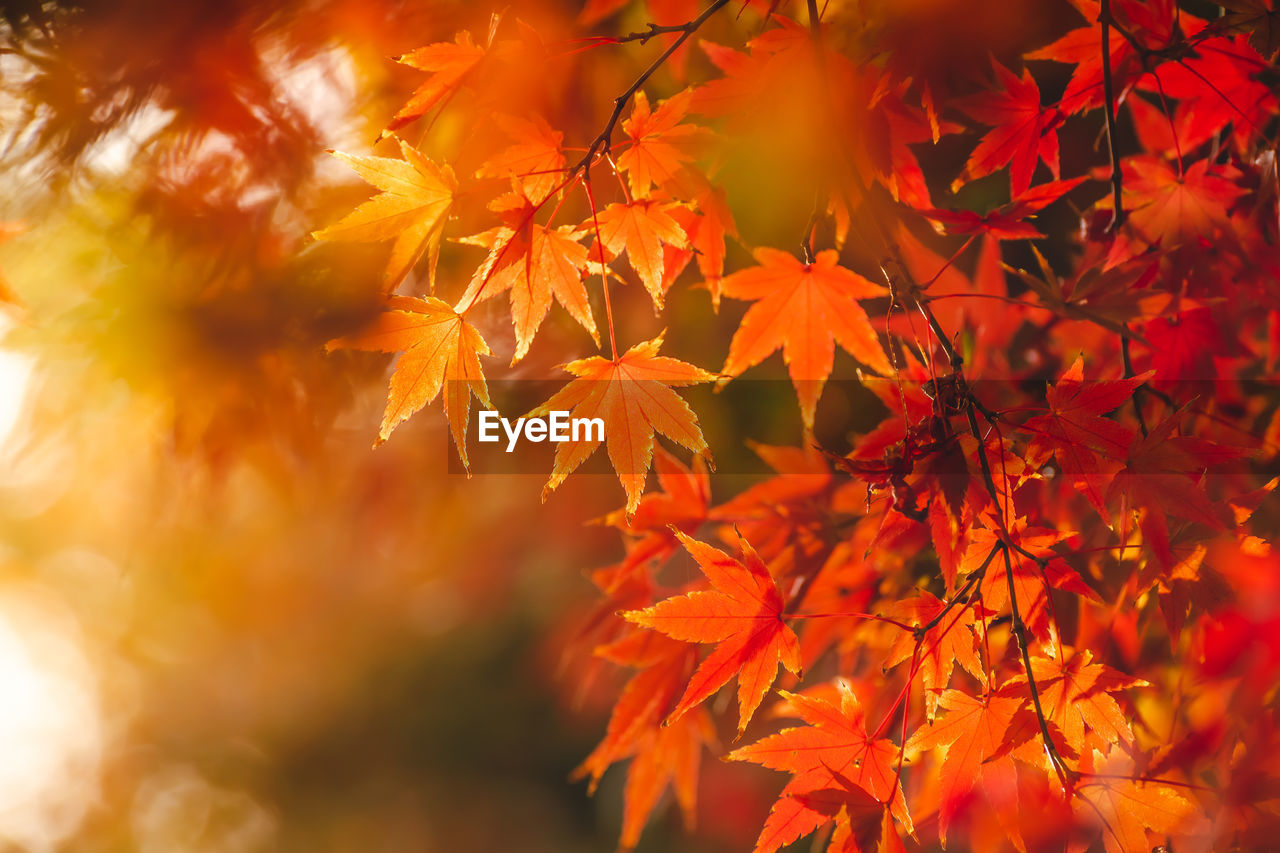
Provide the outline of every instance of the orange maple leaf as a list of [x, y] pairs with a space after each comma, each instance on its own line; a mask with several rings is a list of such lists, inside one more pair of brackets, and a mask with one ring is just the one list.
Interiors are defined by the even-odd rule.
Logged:
[[726, 377], [735, 377], [781, 348], [798, 395], [805, 427], [812, 430], [817, 403], [834, 363], [834, 345], [836, 341], [863, 364], [884, 375], [892, 370], [865, 312], [856, 300], [887, 295], [888, 290], [837, 264], [838, 253], [832, 250], [821, 251], [812, 264], [805, 264], [788, 253], [776, 249], [760, 248], [753, 253], [759, 265], [727, 276], [721, 282], [722, 294], [731, 298], [757, 301], [747, 312], [733, 338], [723, 372]]
[[395, 114], [382, 134], [384, 136], [420, 118], [455, 92], [461, 85], [464, 79], [487, 53], [485, 48], [475, 45], [469, 32], [464, 30], [457, 33], [454, 42], [442, 42], [430, 44], [395, 58], [397, 62], [419, 70], [430, 72], [429, 76]]
[[895, 769], [899, 748], [888, 739], [875, 739], [867, 735], [862, 706], [844, 681], [838, 683], [840, 698], [839, 706], [824, 699], [783, 692], [793, 711], [809, 725], [789, 728], [728, 754], [728, 760], [748, 761], [794, 775], [776, 801], [756, 843], [754, 853], [770, 853], [815, 830], [835, 817], [825, 803], [815, 801], [812, 795], [830, 791], [848, 792], [858, 787], [880, 803], [887, 803], [890, 812], [912, 833], [914, 829]]
[[591, 575], [593, 582], [604, 590], [611, 591], [643, 567], [651, 565], [661, 566], [680, 547], [672, 529], [679, 529], [689, 533], [695, 532], [707, 518], [710, 499], [710, 479], [705, 459], [695, 455], [692, 466], [687, 466], [658, 444], [655, 448], [653, 467], [661, 490], [644, 493], [634, 515], [628, 517], [622, 508], [610, 513], [598, 521], [616, 527], [628, 536], [626, 556], [618, 563], [593, 571]]
[[414, 148], [401, 140], [399, 144], [404, 160], [372, 156], [352, 155], [335, 151], [331, 153], [349, 165], [366, 181], [383, 192], [363, 203], [337, 223], [312, 234], [315, 239], [372, 242], [395, 239], [384, 277], [384, 290], [390, 292], [399, 283], [424, 253], [428, 254], [428, 281], [433, 281], [443, 227], [458, 186], [452, 169], [448, 165], [438, 166]]
[[599, 240], [616, 256], [626, 251], [628, 260], [652, 298], [656, 308], [661, 309], [664, 298], [664, 246], [686, 247], [688, 243], [687, 235], [671, 214], [679, 205], [646, 200], [638, 200], [625, 204], [613, 203], [598, 213]]
[[1198, 834], [1207, 831], [1209, 824], [1199, 807], [1177, 787], [1157, 780], [1148, 781], [1126, 777], [1133, 773], [1132, 760], [1126, 754], [1112, 756], [1104, 768], [1107, 772], [1088, 776], [1075, 787], [1072, 807], [1078, 819], [1085, 824], [1101, 824], [1101, 833], [1107, 853], [1147, 853], [1155, 848], [1148, 834], [1150, 829], [1158, 839], [1170, 835]]
[[[1149, 243], [1169, 249], [1179, 246], [1207, 244], [1216, 239], [1235, 239], [1235, 231], [1228, 212], [1236, 200], [1246, 192], [1234, 180], [1240, 174], [1231, 166], [1215, 167], [1211, 172], [1208, 159], [1193, 162], [1180, 176], [1165, 160], [1155, 156], [1143, 155], [1125, 158], [1123, 165], [1124, 206], [1134, 229]], [[1109, 196], [1099, 200], [1098, 208], [1111, 209], [1115, 201]]]
[[469, 467], [466, 446], [471, 394], [487, 407], [491, 406], [478, 355], [491, 355], [489, 347], [474, 327], [445, 303], [437, 298], [392, 297], [389, 301], [390, 310], [383, 313], [367, 328], [357, 333], [330, 341], [326, 348], [330, 350], [343, 348], [401, 353], [391, 378], [388, 402], [376, 444], [386, 440], [397, 426], [444, 391], [444, 408], [462, 463]]
[[[1091, 745], [1109, 748], [1113, 744], [1132, 741], [1133, 735], [1127, 717], [1111, 693], [1133, 687], [1148, 686], [1148, 682], [1119, 672], [1103, 664], [1094, 662], [1092, 653], [1086, 648], [1060, 660], [1036, 656], [1032, 658], [1032, 674], [1036, 681], [1046, 720], [1055, 725], [1073, 751], [1084, 755], [1091, 746], [1086, 740], [1086, 728], [1099, 739]], [[1026, 674], [1018, 674], [1009, 679], [1006, 685], [1026, 683]]]
[[[914, 654], [916, 646], [916, 634], [904, 632], [891, 650], [883, 668], [888, 670], [909, 659], [915, 658], [918, 676], [924, 692], [928, 717], [932, 720], [938, 708], [941, 691], [949, 684], [956, 662], [985, 685], [986, 677], [977, 652], [977, 641], [970, 623], [971, 619], [964, 616], [967, 606], [958, 613], [945, 617], [924, 633], [918, 656]], [[885, 614], [905, 624], [926, 625], [945, 610], [946, 604], [925, 590], [920, 595], [891, 605]]]
[[563, 134], [552, 129], [541, 117], [535, 116], [529, 120], [497, 115], [493, 122], [516, 142], [485, 161], [475, 173], [480, 177], [510, 177], [514, 190], [539, 204], [563, 181], [562, 171], [566, 163], [562, 148]]
[[662, 102], [658, 109], [651, 112], [645, 92], [639, 91], [635, 94], [631, 116], [622, 123], [622, 128], [631, 138], [631, 144], [617, 158], [618, 169], [626, 171], [633, 196], [640, 199], [647, 198], [653, 185], [662, 188], [678, 176], [684, 167], [694, 159], [699, 148], [713, 136], [709, 129], [681, 123], [691, 105], [694, 90], [686, 90]]
[[779, 663], [793, 673], [800, 673], [800, 651], [798, 638], [783, 619], [784, 600], [765, 564], [746, 541], [741, 539], [741, 560], [736, 560], [719, 550], [677, 531], [677, 535], [714, 587], [665, 600], [644, 610], [624, 612], [625, 619], [685, 642], [717, 644], [690, 680], [684, 694], [667, 719], [674, 723], [737, 675], [739, 684], [739, 736], [775, 679]]
[[640, 668], [623, 689], [609, 721], [605, 737], [573, 774], [574, 778], [590, 777], [590, 793], [594, 793], [601, 775], [613, 763], [632, 756], [624, 793], [624, 809], [620, 845], [626, 851], [636, 846], [645, 823], [667, 785], [672, 788], [684, 814], [686, 824], [692, 827], [695, 818], [697, 785], [703, 744], [714, 745], [716, 740], [711, 719], [702, 708], [671, 726], [660, 725], [697, 663], [695, 648], [648, 631], [636, 631], [615, 642], [596, 650], [596, 654], [614, 662]]
[[[937, 701], [948, 712], [937, 720], [916, 730], [908, 741], [905, 748], [909, 753], [922, 749], [946, 749], [939, 772], [940, 790], [939, 838], [945, 848], [948, 827], [970, 792], [985, 772], [1008, 771], [1008, 767], [992, 767], [993, 759], [1001, 749], [1015, 714], [1024, 703], [1021, 699], [992, 694], [985, 701], [958, 690], [946, 690]], [[997, 760], [1007, 765], [1012, 761], [1006, 754]]]
[[[663, 341], [663, 335], [636, 345], [614, 360], [593, 356], [566, 364], [565, 370], [577, 377], [530, 414], [542, 416], [553, 410], [570, 410], [573, 418], [601, 418], [604, 422], [608, 455], [627, 495], [626, 514], [633, 515], [638, 507], [652, 459], [656, 431], [698, 454], [708, 455], [708, 447], [692, 409], [672, 388], [711, 381], [714, 375], [685, 362], [657, 355]], [[543, 500], [589, 457], [601, 442], [595, 430], [588, 429], [583, 439], [558, 444], [553, 471], [543, 489]]]
[[513, 365], [525, 356], [534, 337], [549, 310], [553, 297], [587, 330], [599, 346], [599, 338], [582, 277], [587, 266], [588, 250], [578, 240], [582, 234], [568, 226], [549, 228], [533, 222], [537, 209], [525, 196], [507, 194], [496, 199], [489, 207], [502, 215], [504, 225], [460, 241], [489, 248], [489, 255], [476, 272], [458, 305], [465, 307], [508, 290], [516, 338], [516, 347], [512, 360]]

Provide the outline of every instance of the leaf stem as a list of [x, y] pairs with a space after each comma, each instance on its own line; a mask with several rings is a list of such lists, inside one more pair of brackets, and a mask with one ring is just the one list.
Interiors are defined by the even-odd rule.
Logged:
[[595, 237], [595, 241], [593, 247], [597, 255], [597, 261], [600, 265], [600, 272], [606, 312], [606, 317], [613, 362], [618, 362], [618, 352], [615, 334], [615, 327], [611, 302], [607, 268], [604, 257], [604, 248], [601, 239], [597, 207], [591, 185], [590, 164], [583, 173], [583, 184], [590, 206]]

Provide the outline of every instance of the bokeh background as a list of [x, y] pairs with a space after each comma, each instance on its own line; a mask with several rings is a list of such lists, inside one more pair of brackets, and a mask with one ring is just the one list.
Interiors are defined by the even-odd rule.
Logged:
[[[368, 195], [368, 189], [324, 150], [372, 151], [378, 131], [422, 77], [389, 58], [468, 28], [482, 39], [492, 10], [480, 3], [373, 0], [20, 2], [0, 2], [0, 295], [0, 851], [611, 851], [620, 823], [622, 770], [612, 770], [593, 799], [567, 777], [601, 735], [616, 682], [582, 683], [584, 671], [560, 653], [594, 598], [584, 573], [622, 555], [617, 533], [584, 523], [621, 505], [615, 478], [578, 476], [540, 506], [541, 476], [451, 475], [444, 419], [433, 406], [373, 451], [390, 356], [324, 352], [323, 342], [356, 328], [377, 309], [385, 245], [317, 244], [308, 237]], [[574, 145], [595, 135], [611, 101], [662, 47], [656, 44], [567, 53], [567, 42], [584, 34], [640, 29], [649, 17], [640, 3], [584, 28], [579, 3], [509, 3], [502, 26], [529, 25], [554, 58], [507, 95], [532, 98]], [[985, 74], [988, 53], [1016, 55], [1070, 11], [1064, 2], [832, 2], [831, 15], [866, 15], [915, 44], [922, 75]], [[722, 467], [715, 494], [722, 501], [762, 470], [742, 440], [795, 444], [801, 432], [792, 392], [776, 358], [750, 381], [690, 394]], [[669, 811], [647, 831], [641, 850], [747, 850], [781, 782], [773, 773], [706, 762], [698, 831], [686, 834]], [[721, 172], [747, 243], [792, 244], [808, 214], [811, 192], [763, 148], [742, 147]], [[715, 370], [744, 305], [713, 313], [706, 292], [681, 287], [671, 296], [668, 353]], [[591, 342], [557, 309], [516, 379], [553, 377], [555, 364], [590, 352]], [[837, 449], [849, 431], [878, 420], [857, 392], [834, 382], [823, 402], [818, 435]], [[637, 286], [619, 291], [620, 340], [644, 340], [664, 327]], [[704, 56], [694, 50], [653, 79], [652, 100], [713, 73]], [[447, 160], [466, 152], [469, 140], [447, 110], [431, 128], [429, 150]], [[757, 11], [710, 21], [705, 36], [735, 46], [761, 29]], [[499, 299], [481, 322], [503, 365], [512, 346]], [[479, 257], [445, 248], [440, 280], [467, 276]], [[971, 139], [943, 143], [929, 157], [961, 164]], [[680, 21], [697, 3], [649, 4]], [[853, 364], [841, 354], [835, 378], [852, 376]]]

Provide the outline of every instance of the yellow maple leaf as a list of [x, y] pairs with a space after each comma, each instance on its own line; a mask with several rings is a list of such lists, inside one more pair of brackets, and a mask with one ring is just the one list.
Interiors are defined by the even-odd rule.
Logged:
[[653, 455], [656, 431], [698, 454], [708, 455], [708, 447], [691, 407], [671, 388], [715, 380], [715, 375], [682, 361], [657, 355], [663, 341], [663, 335], [636, 345], [613, 360], [595, 356], [575, 361], [564, 368], [576, 378], [531, 413], [541, 417], [552, 411], [571, 411], [572, 418], [600, 418], [604, 423], [604, 436], [588, 428], [582, 440], [563, 442], [557, 448], [553, 470], [543, 490], [543, 500], [555, 489], [605, 441], [609, 458], [627, 494], [626, 515], [632, 515], [639, 504]]
[[331, 153], [353, 168], [362, 178], [382, 192], [363, 203], [337, 223], [312, 234], [315, 239], [372, 242], [395, 239], [384, 277], [384, 291], [392, 291], [425, 252], [428, 257], [428, 279], [433, 280], [443, 228], [457, 188], [457, 182], [451, 167], [434, 163], [414, 148], [401, 140], [399, 144], [404, 160], [375, 156], [353, 155], [335, 151]]
[[390, 381], [388, 401], [376, 444], [385, 441], [396, 427], [444, 392], [444, 408], [462, 463], [469, 469], [465, 438], [472, 394], [487, 408], [491, 405], [478, 355], [491, 355], [490, 349], [477, 330], [447, 304], [436, 298], [393, 297], [389, 302], [391, 309], [383, 313], [367, 328], [357, 333], [330, 341], [328, 350], [344, 348], [372, 351], [401, 353]]

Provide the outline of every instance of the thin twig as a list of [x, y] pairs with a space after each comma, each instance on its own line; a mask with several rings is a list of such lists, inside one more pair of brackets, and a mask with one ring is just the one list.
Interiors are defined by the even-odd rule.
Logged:
[[[961, 384], [966, 398], [971, 403], [966, 410], [971, 431], [979, 444], [978, 453], [984, 483], [996, 507], [1003, 539], [993, 550], [984, 566], [988, 564], [997, 550], [1004, 555], [1014, 629], [1022, 654], [1024, 666], [1046, 749], [1065, 788], [1069, 771], [1053, 743], [1039, 698], [1039, 693], [1031, 667], [1025, 630], [1017, 604], [1009, 551], [1012, 547], [1040, 564], [1044, 559], [1012, 543], [1004, 518], [1000, 500], [985, 452], [985, 446], [974, 412], [979, 410], [993, 425], [999, 416], [981, 404], [967, 385]], [[963, 383], [963, 360], [930, 308], [919, 287], [914, 281], [896, 245], [879, 219], [870, 216], [890, 257], [879, 262], [881, 273], [889, 286], [892, 300], [898, 300], [900, 283], [905, 283], [907, 292], [925, 317], [943, 352], [950, 364], [958, 382]], [[864, 201], [869, 203], [869, 191], [850, 152], [841, 146], [851, 179]], [[822, 67], [823, 49], [817, 15], [816, 0], [807, 0], [818, 63]], [[826, 100], [830, 103], [830, 96], [826, 89], [825, 73], [822, 78]], [[851, 212], [856, 208], [846, 196], [846, 204]], [[909, 681], [898, 701], [902, 701], [910, 685]], [[897, 275], [889, 270], [890, 263], [897, 267]], [[979, 574], [975, 572], [970, 580], [975, 582]], [[890, 718], [887, 714], [881, 728]]]
[[[658, 32], [680, 32], [679, 36], [621, 95], [614, 99], [614, 108], [605, 127], [590, 144], [585, 155], [571, 169], [569, 173], [570, 177], [588, 169], [599, 154], [609, 154], [612, 134], [626, 106], [643, 85], [690, 36], [709, 18], [717, 11], [728, 3], [728, 0], [715, 0], [698, 17], [682, 25], [666, 28], [660, 28]], [[645, 41], [641, 37], [634, 40]]]
[[[1134, 390], [1133, 402], [1140, 429], [1144, 438], [1148, 437], [1148, 429], [1143, 412], [1140, 393], [1145, 387], [1145, 382]], [[1135, 374], [1131, 363], [1129, 339], [1121, 335], [1121, 351], [1125, 379], [1133, 378]]]
[[1012, 627], [1021, 655], [1035, 712], [1046, 750], [1064, 788], [1068, 787], [1067, 778], [1071, 771], [1064, 763], [1052, 739], [1040, 699], [1038, 688], [1033, 674], [1025, 628], [1017, 602], [1012, 565], [1007, 548], [1001, 548], [1006, 568], [1006, 576], [1012, 619]]
[[656, 36], [664, 34], [673, 34], [687, 32], [690, 22], [674, 25], [660, 25], [650, 22], [646, 30], [632, 33], [624, 36], [607, 39], [611, 43], [619, 43], [638, 42], [643, 45]]
[[[919, 286], [912, 277], [898, 247], [878, 217], [872, 215], [868, 217], [875, 226], [882, 244], [890, 257], [880, 259], [879, 266], [881, 274], [890, 290], [892, 299], [897, 302], [900, 280], [904, 278], [908, 293], [928, 322], [953, 370], [958, 370], [964, 361], [959, 355], [926, 302]], [[825, 70], [825, 52], [816, 0], [808, 0], [809, 23], [815, 50], [815, 59], [819, 70], [824, 105], [833, 105]], [[846, 146], [839, 146], [840, 152], [845, 160], [848, 173], [864, 204], [864, 208], [869, 209], [870, 201], [870, 192], [858, 169], [857, 164]], [[856, 207], [846, 193], [841, 191], [851, 218]], [[890, 263], [897, 269], [896, 274], [889, 270]], [[839, 138], [833, 133], [831, 138]]]
[[1113, 232], [1120, 227], [1125, 218], [1122, 199], [1122, 178], [1115, 123], [1115, 108], [1110, 51], [1110, 30], [1113, 23], [1110, 7], [1110, 0], [1102, 0], [1100, 19], [1101, 27], [1101, 47], [1102, 57], [1106, 128], [1111, 165], [1111, 182], [1113, 190], [1113, 218], [1107, 229]]
[[971, 573], [966, 581], [965, 585], [946, 602], [942, 610], [928, 622], [913, 629], [919, 641], [923, 639], [924, 635], [938, 625], [953, 606], [964, 599], [973, 585], [982, 579], [988, 567], [998, 552], [1001, 545], [997, 544], [991, 550], [977, 570]]

